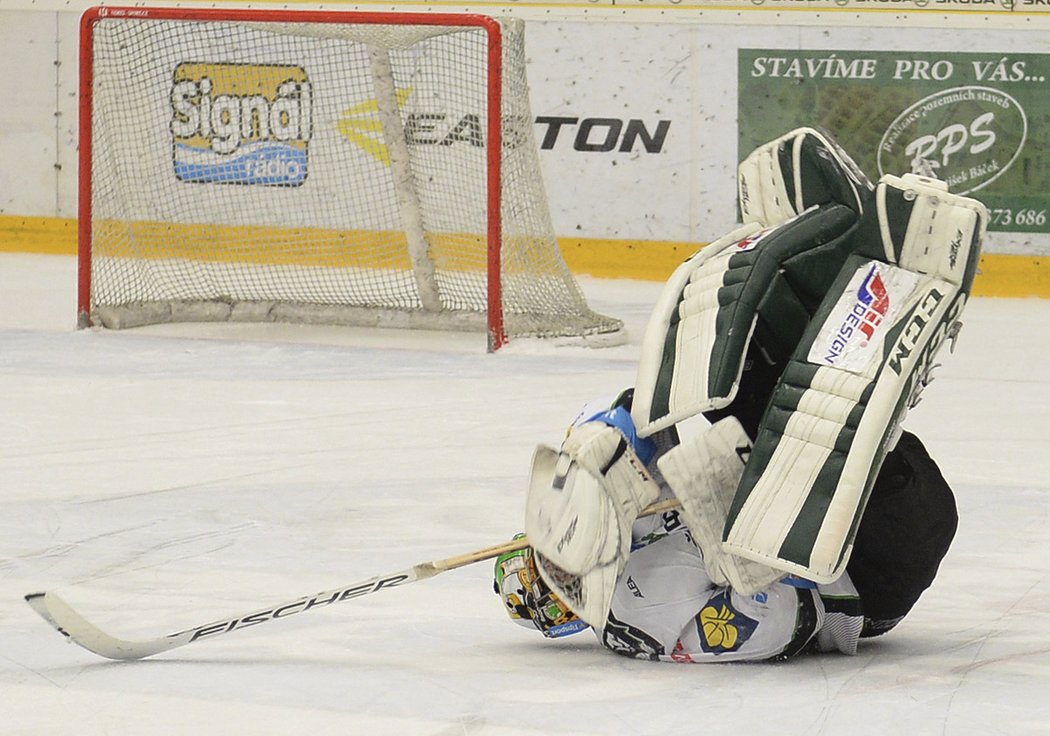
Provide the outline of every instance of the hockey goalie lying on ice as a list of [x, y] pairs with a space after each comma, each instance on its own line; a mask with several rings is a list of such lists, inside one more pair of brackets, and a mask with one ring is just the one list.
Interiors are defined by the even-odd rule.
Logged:
[[[540, 446], [534, 455], [524, 527], [531, 546], [497, 558], [494, 583], [512, 619], [554, 638], [592, 628], [606, 648], [635, 657], [689, 662], [782, 659], [810, 650], [856, 653], [859, 638], [883, 634], [901, 621], [933, 579], [957, 528], [954, 495], [917, 437], [901, 430], [901, 421], [930, 379], [934, 356], [946, 341], [954, 340], [975, 273], [988, 213], [978, 201], [950, 194], [943, 182], [915, 175], [885, 176], [874, 187], [827, 133], [801, 128], [757, 149], [739, 167], [739, 201], [745, 225], [701, 250], [678, 268], [666, 286], [647, 328], [635, 387], [598, 411], [584, 411], [559, 450]], [[642, 513], [647, 504], [677, 498], [679, 508], [652, 515]], [[704, 428], [689, 438], [682, 429], [699, 421]]]

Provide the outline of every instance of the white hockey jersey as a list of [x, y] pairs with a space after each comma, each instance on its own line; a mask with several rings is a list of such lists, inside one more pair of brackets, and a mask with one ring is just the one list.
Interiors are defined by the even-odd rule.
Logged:
[[816, 585], [807, 581], [779, 582], [752, 596], [743, 596], [728, 588], [717, 586], [707, 576], [700, 551], [675, 510], [659, 516], [639, 520], [632, 529], [634, 548], [619, 579], [606, 625], [597, 635], [604, 646], [619, 653], [646, 659], [684, 662], [745, 661], [785, 659], [809, 648], [855, 654], [863, 620], [858, 594], [846, 575], [831, 585]]

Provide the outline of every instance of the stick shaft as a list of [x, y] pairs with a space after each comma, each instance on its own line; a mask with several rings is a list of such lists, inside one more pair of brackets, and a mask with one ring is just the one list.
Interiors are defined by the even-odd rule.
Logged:
[[[84, 648], [106, 658], [121, 660], [139, 659], [176, 648], [290, 616], [327, 607], [333, 604], [375, 593], [434, 576], [443, 572], [459, 568], [527, 547], [528, 538], [520, 538], [448, 558], [421, 563], [402, 571], [373, 577], [362, 581], [213, 622], [154, 639], [131, 641], [111, 636], [87, 620], [54, 592], [31, 593], [24, 597], [31, 607], [59, 632]], [[645, 516], [660, 513], [678, 507], [677, 500], [669, 500], [649, 505], [639, 516]]]

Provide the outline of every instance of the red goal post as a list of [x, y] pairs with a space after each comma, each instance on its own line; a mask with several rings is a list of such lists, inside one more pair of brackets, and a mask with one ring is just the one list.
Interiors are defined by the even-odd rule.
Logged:
[[558, 249], [542, 185], [525, 76], [523, 25], [482, 15], [449, 13], [97, 7], [83, 14], [81, 30], [78, 325], [118, 328], [167, 321], [243, 320], [487, 330], [490, 350], [517, 336], [593, 336], [619, 333], [620, 322], [591, 311]]

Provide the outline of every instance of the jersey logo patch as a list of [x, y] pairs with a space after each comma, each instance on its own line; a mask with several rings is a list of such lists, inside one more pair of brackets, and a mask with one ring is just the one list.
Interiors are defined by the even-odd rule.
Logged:
[[715, 655], [738, 650], [753, 634], [758, 625], [757, 621], [748, 617], [737, 610], [731, 605], [728, 593], [723, 593], [709, 601], [697, 616], [697, 621], [701, 646], [704, 651]]
[[601, 635], [603, 645], [614, 652], [624, 655], [656, 661], [665, 652], [660, 642], [642, 630], [618, 620], [611, 612]]

